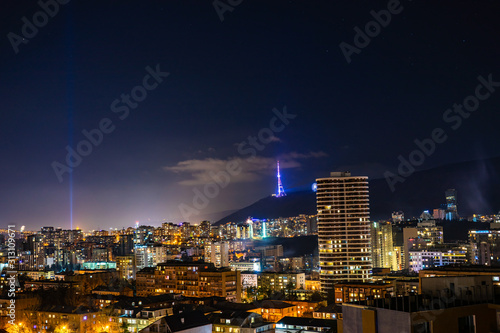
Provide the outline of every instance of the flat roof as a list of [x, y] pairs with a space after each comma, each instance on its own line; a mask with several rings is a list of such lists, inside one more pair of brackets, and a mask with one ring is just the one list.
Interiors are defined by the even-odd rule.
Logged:
[[479, 265], [449, 265], [445, 266], [442, 266], [431, 268], [420, 270], [420, 272], [435, 271], [461, 272], [499, 272], [500, 274], [500, 267], [496, 267]]
[[285, 317], [276, 323], [278, 324], [293, 325], [298, 326], [321, 327], [332, 327], [336, 328], [337, 326], [337, 320], [335, 319], [317, 319], [313, 318], [295, 317]]

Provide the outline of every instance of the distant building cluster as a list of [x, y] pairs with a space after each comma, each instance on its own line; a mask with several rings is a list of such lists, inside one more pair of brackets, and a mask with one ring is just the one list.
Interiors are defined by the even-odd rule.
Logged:
[[[458, 215], [457, 193], [453, 188], [446, 191], [443, 206], [409, 219], [401, 209], [394, 211], [388, 220], [373, 221], [370, 216], [370, 190], [367, 176], [353, 176], [348, 172], [332, 172], [329, 177], [318, 178], [315, 183], [317, 214], [278, 218], [249, 219], [216, 225], [204, 220], [200, 224], [164, 222], [159, 226], [138, 225], [126, 229], [102, 230], [87, 232], [50, 227], [35, 231], [21, 230], [14, 235], [15, 258], [6, 240], [13, 235], [7, 230], [0, 230], [0, 270], [0, 319], [2, 327], [18, 332], [217, 332], [221, 333], [282, 332], [484, 332], [497, 330], [499, 326], [500, 296], [500, 215], [476, 215], [464, 219]], [[304, 254], [302, 239], [312, 239], [316, 249]], [[11, 295], [15, 292], [15, 326], [9, 326], [12, 314]], [[278, 189], [277, 200], [286, 200], [282, 185]], [[465, 222], [469, 228], [460, 229]]]

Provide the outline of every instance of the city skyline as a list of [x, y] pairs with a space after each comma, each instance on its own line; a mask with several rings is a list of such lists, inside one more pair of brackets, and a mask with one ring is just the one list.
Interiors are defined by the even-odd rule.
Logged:
[[498, 40], [500, 1], [487, 0], [477, 2], [392, 0], [330, 1], [283, 0], [139, 1], [4, 0], [0, 2], [0, 257], [0, 331], [12, 333], [120, 333], [133, 332], [202, 333], [379, 332], [500, 332], [500, 130], [500, 81]]

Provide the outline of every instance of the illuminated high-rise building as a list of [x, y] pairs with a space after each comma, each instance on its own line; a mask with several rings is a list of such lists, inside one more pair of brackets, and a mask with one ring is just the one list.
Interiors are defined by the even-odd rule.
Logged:
[[225, 267], [229, 267], [229, 244], [226, 242], [216, 242], [205, 246], [205, 262], [209, 262], [214, 264], [216, 268]]
[[437, 226], [434, 220], [428, 220], [417, 224], [417, 227], [405, 227], [403, 230], [403, 240], [404, 244], [403, 248], [404, 260], [403, 265], [405, 269], [410, 269], [410, 251], [415, 250], [427, 250], [443, 244], [443, 226]]
[[143, 226], [139, 226], [134, 230], [134, 234], [133, 241], [135, 246], [152, 244], [153, 242], [153, 236], [154, 228], [155, 227], [142, 225]]
[[118, 273], [120, 278], [127, 279], [135, 279], [136, 277], [136, 266], [135, 255], [125, 255], [123, 256], [117, 256], [116, 258], [116, 262]]
[[333, 284], [338, 281], [369, 281], [371, 277], [372, 264], [370, 238], [370, 227], [368, 176], [353, 176], [348, 172], [332, 172], [330, 177], [317, 179], [318, 240], [319, 246], [320, 276], [322, 293], [326, 293], [333, 288]]
[[252, 239], [254, 238], [253, 231], [254, 228], [252, 219], [250, 218], [248, 218], [246, 224], [247, 222], [248, 228], [248, 230], [249, 238]]
[[453, 220], [458, 219], [457, 202], [457, 191], [454, 189], [449, 189], [445, 191], [446, 201], [446, 220]]
[[130, 254], [133, 253], [134, 243], [133, 235], [131, 234], [122, 234], [118, 236], [118, 247], [117, 252], [119, 256], [125, 256]]
[[210, 237], [211, 228], [211, 224], [210, 221], [202, 221], [199, 226], [199, 235], [202, 237]]
[[391, 222], [372, 222], [371, 235], [372, 261], [373, 267], [382, 268], [389, 268], [394, 271], [399, 271], [397, 255], [393, 243], [393, 234]]
[[444, 220], [446, 216], [446, 210], [441, 208], [437, 208], [433, 210], [433, 218], [439, 220]]
[[135, 259], [137, 270], [139, 270], [145, 267], [152, 267], [154, 266], [153, 257], [153, 248], [152, 246], [142, 245], [138, 245], [134, 247], [135, 255]]

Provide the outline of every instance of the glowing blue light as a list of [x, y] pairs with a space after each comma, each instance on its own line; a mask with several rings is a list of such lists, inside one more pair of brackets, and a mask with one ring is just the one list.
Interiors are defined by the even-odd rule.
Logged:
[[317, 190], [317, 183], [313, 183], [311, 187], [313, 192], [316, 192]]

